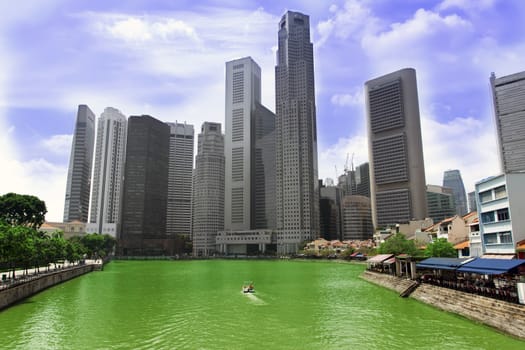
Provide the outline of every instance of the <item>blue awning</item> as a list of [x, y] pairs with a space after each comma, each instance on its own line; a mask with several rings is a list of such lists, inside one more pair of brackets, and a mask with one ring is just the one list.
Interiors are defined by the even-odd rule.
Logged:
[[521, 259], [506, 260], [502, 259], [492, 259], [478, 258], [465, 264], [456, 270], [459, 272], [464, 272], [490, 275], [507, 273], [511, 270], [525, 264], [525, 260]]
[[448, 270], [455, 270], [470, 258], [440, 258], [434, 257], [436, 258], [430, 258], [423, 260], [416, 264], [416, 268], [421, 269], [425, 269]]

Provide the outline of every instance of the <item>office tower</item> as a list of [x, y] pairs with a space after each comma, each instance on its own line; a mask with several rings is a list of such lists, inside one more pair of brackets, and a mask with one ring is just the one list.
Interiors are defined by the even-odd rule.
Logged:
[[342, 240], [342, 219], [341, 202], [343, 195], [343, 191], [341, 188], [333, 186], [323, 186], [320, 179], [320, 236], [327, 240]]
[[193, 197], [192, 206], [193, 210], [192, 221], [193, 219], [192, 230], [193, 250], [194, 256], [208, 256], [213, 254], [216, 250], [216, 240], [217, 232], [224, 229], [224, 202], [225, 174], [224, 137], [221, 131], [221, 125], [217, 123], [206, 122], [202, 125], [201, 132], [198, 136], [198, 148], [194, 174]]
[[473, 191], [468, 193], [468, 200], [469, 208], [469, 212], [477, 211], [476, 201], [475, 192], [476, 191]]
[[355, 194], [363, 196], [370, 198], [370, 184], [369, 163], [367, 162], [358, 166], [355, 170]]
[[462, 216], [468, 213], [466, 195], [465, 190], [460, 171], [458, 170], [448, 170], [444, 172], [443, 181], [443, 187], [446, 187], [452, 189], [454, 197], [456, 209], [455, 211], [457, 215]]
[[167, 208], [166, 223], [166, 232], [168, 236], [179, 236], [189, 238], [191, 233], [191, 207], [192, 185], [193, 160], [194, 152], [194, 126], [183, 123], [167, 123], [170, 127], [169, 163], [168, 180]]
[[275, 115], [261, 104], [261, 74], [260, 67], [249, 57], [226, 62], [225, 139], [225, 216], [224, 229], [233, 231], [275, 228]]
[[427, 185], [427, 199], [428, 217], [432, 218], [434, 223], [437, 223], [447, 218], [453, 217], [456, 213], [456, 207], [454, 194], [452, 189], [450, 188], [433, 185]]
[[343, 197], [341, 206], [342, 206], [343, 219], [342, 236], [342, 240], [365, 240], [373, 238], [374, 228], [372, 218], [371, 202], [369, 197], [357, 195], [348, 195]]
[[131, 116], [128, 121], [128, 134], [127, 138], [124, 185], [123, 196], [121, 232], [119, 236], [118, 248], [120, 255], [150, 256], [172, 255], [174, 249], [166, 238], [166, 213], [168, 186], [170, 127], [166, 124], [150, 116], [145, 115], [141, 116]]
[[95, 115], [87, 105], [78, 105], [77, 117], [73, 139], [69, 165], [65, 198], [64, 213], [63, 221], [67, 222], [75, 221], [88, 222], [88, 217], [91, 182], [91, 175], [95, 137]]
[[416, 70], [408, 68], [397, 71], [369, 81], [365, 83], [365, 91], [370, 161], [370, 185], [372, 210], [375, 228], [391, 224], [406, 223], [412, 220], [422, 220], [427, 216], [426, 187], [422, 143], [416, 77]]
[[98, 121], [95, 158], [92, 193], [91, 201], [90, 224], [87, 224], [86, 232], [108, 234], [116, 237], [119, 227], [124, 171], [125, 152], [127, 129], [127, 118], [117, 109], [108, 106], [101, 115]]
[[300, 13], [288, 11], [279, 22], [276, 76], [276, 156], [277, 166], [276, 182], [277, 230], [277, 245], [278, 253], [297, 252], [300, 243], [319, 237], [319, 199], [317, 157], [316, 113], [314, 82], [313, 46], [310, 40], [309, 17]]
[[525, 71], [502, 77], [496, 78], [493, 72], [490, 78], [494, 102], [495, 116], [501, 168], [504, 173], [525, 172]]

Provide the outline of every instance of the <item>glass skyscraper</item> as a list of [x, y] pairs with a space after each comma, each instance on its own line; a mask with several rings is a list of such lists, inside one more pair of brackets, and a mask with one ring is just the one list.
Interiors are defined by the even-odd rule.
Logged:
[[461, 175], [460, 170], [448, 170], [444, 172], [443, 181], [443, 187], [451, 188], [454, 196], [455, 206], [455, 213], [460, 216], [466, 215], [468, 211], [466, 193]]

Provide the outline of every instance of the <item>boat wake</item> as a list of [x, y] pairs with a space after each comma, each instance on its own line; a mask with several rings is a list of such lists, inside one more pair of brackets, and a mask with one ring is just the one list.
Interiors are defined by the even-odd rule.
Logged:
[[256, 295], [252, 293], [243, 293], [253, 304], [258, 305], [265, 305], [266, 303], [265, 301], [261, 299]]

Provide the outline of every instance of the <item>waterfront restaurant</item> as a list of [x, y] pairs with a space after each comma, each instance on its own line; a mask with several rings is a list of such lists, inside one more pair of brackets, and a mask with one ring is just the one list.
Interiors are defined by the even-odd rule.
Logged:
[[474, 258], [428, 258], [416, 264], [419, 280], [423, 283], [427, 283], [502, 300], [525, 304], [525, 260], [521, 259], [514, 259], [510, 260], [500, 259]]

